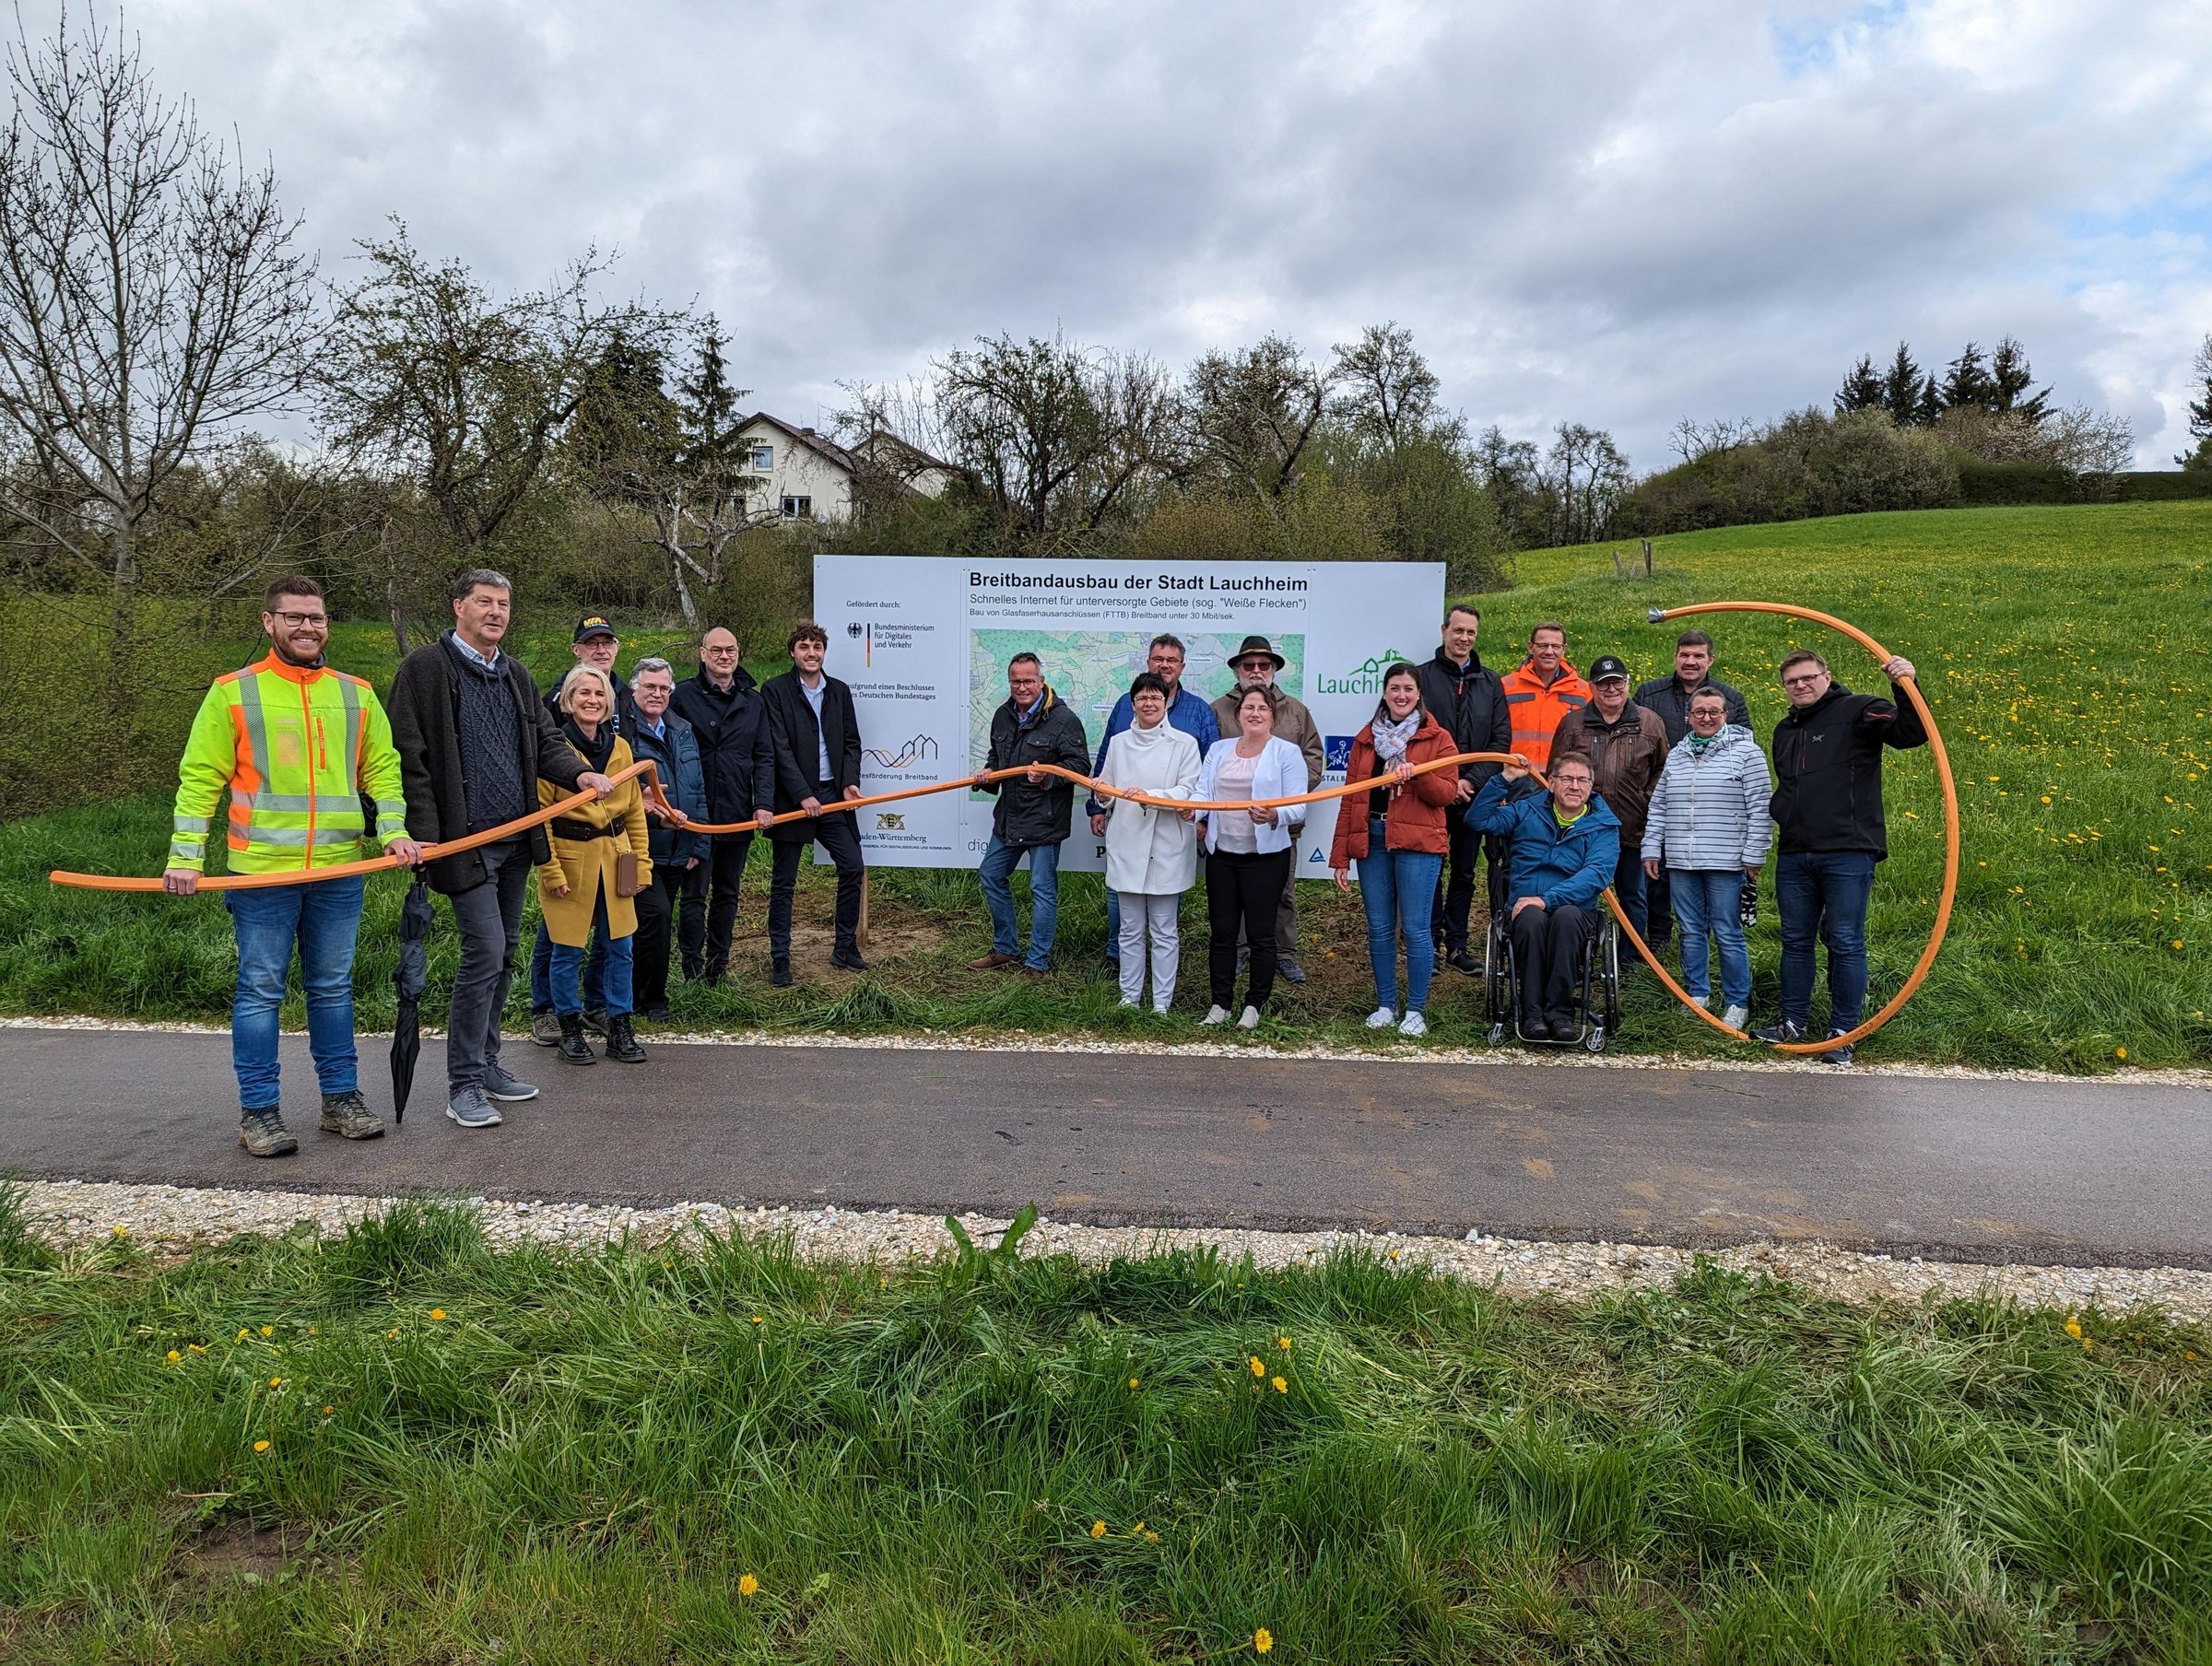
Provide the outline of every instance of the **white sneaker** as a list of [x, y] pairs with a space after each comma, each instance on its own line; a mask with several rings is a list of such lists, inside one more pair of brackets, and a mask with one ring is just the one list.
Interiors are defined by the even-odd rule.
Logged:
[[1371, 1030], [1389, 1028], [1397, 1022], [1397, 1015], [1390, 1006], [1379, 1006], [1365, 1019], [1365, 1027]]
[[1251, 1030], [1256, 1028], [1260, 1021], [1260, 1015], [1256, 1007], [1247, 1004], [1237, 1021], [1238, 1028]]
[[1230, 1015], [1226, 1008], [1215, 1003], [1209, 1009], [1206, 1015], [1201, 1021], [1202, 1026], [1213, 1027], [1221, 1025], [1229, 1020]]
[[1419, 1010], [1409, 1010], [1398, 1027], [1401, 1035], [1410, 1038], [1426, 1037], [1427, 1029], [1424, 1015]]
[[1692, 1002], [1699, 1009], [1708, 1012], [1713, 1011], [1713, 997], [1710, 992], [1702, 996], [1692, 996]]
[[1747, 1027], [1748, 1017], [1747, 1007], [1740, 1005], [1729, 1005], [1722, 1015], [1723, 1023], [1732, 1028], [1742, 1030]]
[[1132, 1010], [1137, 1009], [1140, 1003], [1135, 999], [1124, 997], [1119, 1000], [1118, 1004], [1121, 1008]]

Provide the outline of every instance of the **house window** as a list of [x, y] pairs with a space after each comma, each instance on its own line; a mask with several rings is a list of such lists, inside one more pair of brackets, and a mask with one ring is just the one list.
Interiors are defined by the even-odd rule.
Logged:
[[750, 449], [750, 466], [755, 472], [767, 473], [773, 471], [773, 449], [771, 444], [755, 444]]
[[811, 497], [785, 495], [781, 501], [781, 511], [783, 518], [801, 519], [812, 517]]

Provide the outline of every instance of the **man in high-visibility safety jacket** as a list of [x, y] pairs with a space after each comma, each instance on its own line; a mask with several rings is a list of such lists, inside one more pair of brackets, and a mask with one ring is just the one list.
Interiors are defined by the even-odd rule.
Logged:
[[[164, 890], [182, 897], [196, 891], [217, 815], [227, 793], [229, 869], [233, 874], [311, 873], [383, 850], [411, 866], [422, 852], [406, 830], [401, 767], [386, 715], [366, 681], [329, 670], [323, 661], [330, 625], [319, 583], [288, 577], [269, 585], [261, 619], [272, 650], [256, 663], [217, 679], [202, 702], [182, 758]], [[232, 1022], [233, 1064], [241, 1093], [240, 1144], [255, 1156], [277, 1156], [298, 1149], [279, 1113], [278, 1016], [295, 944], [301, 966], [311, 1050], [322, 1093], [320, 1128], [351, 1140], [375, 1137], [383, 1127], [359, 1090], [351, 978], [365, 878], [356, 874], [336, 879], [226, 891], [240, 958]], [[374, 803], [375, 827], [368, 827], [364, 798]]]
[[1548, 621], [1537, 624], [1530, 634], [1527, 656], [1519, 667], [1500, 678], [1512, 726], [1512, 749], [1538, 771], [1547, 770], [1553, 739], [1560, 722], [1571, 713], [1578, 713], [1589, 703], [1593, 689], [1566, 659], [1566, 637], [1562, 625]]

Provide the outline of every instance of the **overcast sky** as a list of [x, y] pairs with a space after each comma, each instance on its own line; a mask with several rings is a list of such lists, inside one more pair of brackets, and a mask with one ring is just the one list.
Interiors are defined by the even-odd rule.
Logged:
[[590, 241], [619, 250], [618, 289], [714, 310], [734, 335], [733, 370], [763, 407], [805, 424], [837, 408], [839, 382], [894, 380], [979, 334], [1053, 332], [1177, 362], [1279, 330], [1317, 356], [1372, 321], [1406, 323], [1470, 422], [1536, 438], [1561, 418], [1611, 428], [1641, 471], [1662, 465], [1677, 417], [1767, 416], [1830, 395], [1856, 355], [1909, 339], [1924, 363], [2013, 333], [2062, 403], [2087, 401], [2133, 420], [2146, 467], [2182, 449], [2189, 359], [2212, 321], [2212, 15], [2204, 0], [1910, 0], [1859, 6], [1808, 0], [1593, 0], [1584, 4], [1135, 0], [1100, 4], [839, 4], [130, 0], [124, 13], [159, 81], [272, 160], [332, 275], [395, 213], [427, 252], [461, 256], [496, 288], [536, 286]]

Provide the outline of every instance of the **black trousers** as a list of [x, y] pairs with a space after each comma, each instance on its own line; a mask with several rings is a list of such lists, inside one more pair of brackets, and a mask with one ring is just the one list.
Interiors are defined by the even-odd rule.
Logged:
[[[794, 898], [800, 865], [811, 843], [818, 841], [830, 854], [838, 873], [835, 909], [835, 952], [841, 956], [858, 955], [857, 939], [865, 862], [851, 813], [827, 813], [816, 819], [780, 825], [773, 848], [768, 930], [772, 961], [788, 962]], [[823, 786], [815, 795], [826, 804], [835, 801], [834, 790]], [[811, 834], [811, 839], [791, 836], [801, 830]]]
[[1250, 973], [1244, 1003], [1264, 1009], [1272, 991], [1279, 963], [1276, 917], [1296, 858], [1294, 847], [1268, 854], [1213, 851], [1206, 859], [1207, 903], [1210, 931], [1209, 976], [1212, 1003], [1232, 1011], [1238, 941], [1241, 932], [1250, 950]]
[[745, 832], [711, 836], [708, 854], [685, 875], [678, 933], [684, 972], [687, 979], [717, 979], [726, 973], [743, 872], [754, 834]]
[[1539, 1018], [1572, 1020], [1580, 1005], [1582, 954], [1596, 931], [1598, 913], [1566, 903], [1556, 908], [1527, 908], [1512, 917], [1511, 928], [1520, 1015], [1524, 1027]]
[[632, 1008], [641, 1014], [666, 1003], [673, 919], [686, 893], [688, 878], [698, 869], [688, 870], [675, 863], [654, 863], [653, 883], [634, 898], [638, 924], [633, 942]]
[[1448, 811], [1448, 851], [1446, 863], [1439, 877], [1438, 898], [1432, 912], [1433, 932], [1448, 955], [1459, 953], [1468, 947], [1472, 902], [1476, 892], [1477, 874], [1487, 849], [1492, 879], [1491, 902], [1495, 909], [1504, 864], [1502, 843], [1465, 826], [1462, 818], [1465, 806], [1453, 805]]

